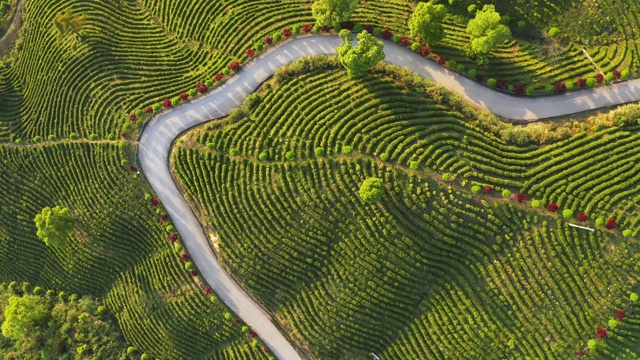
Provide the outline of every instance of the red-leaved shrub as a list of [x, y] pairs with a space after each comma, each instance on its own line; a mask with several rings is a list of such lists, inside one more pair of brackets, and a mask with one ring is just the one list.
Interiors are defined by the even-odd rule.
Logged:
[[424, 57], [428, 55], [430, 52], [429, 48], [426, 46], [421, 46], [420, 53], [420, 55]]
[[168, 221], [169, 218], [167, 214], [162, 214], [159, 218], [160, 221], [164, 222]]
[[393, 34], [390, 30], [386, 29], [384, 29], [381, 33], [382, 38], [386, 40], [390, 40], [393, 36]]
[[251, 48], [246, 51], [247, 58], [248, 56], [249, 58], [254, 56], [255, 54], [255, 50], [252, 48]]
[[303, 32], [308, 33], [312, 31], [313, 27], [313, 25], [311, 24], [305, 24], [303, 25], [302, 25], [301, 29]]
[[292, 35], [292, 30], [290, 28], [287, 28], [283, 29], [281, 33], [283, 37], [288, 37]]
[[598, 84], [601, 84], [604, 80], [604, 75], [600, 74], [598, 74], [595, 79]]
[[211, 294], [212, 290], [213, 289], [209, 286], [206, 286], [203, 291], [204, 291], [204, 293], [208, 295], [209, 294]]
[[196, 277], [198, 276], [198, 272], [195, 270], [190, 270], [190, 274], [192, 277]]
[[270, 36], [266, 36], [263, 40], [263, 43], [267, 45], [268, 45], [272, 44], [273, 40], [274, 39]]
[[587, 221], [587, 215], [583, 212], [579, 212], [576, 217], [579, 222], [583, 222]]
[[164, 99], [163, 102], [163, 107], [165, 108], [169, 108], [173, 105], [172, 104], [170, 99]]
[[136, 172], [138, 171], [138, 168], [134, 165], [130, 165], [129, 169], [131, 170], [129, 171]]
[[402, 36], [400, 41], [403, 46], [408, 46], [410, 43], [410, 38], [407, 36]]
[[615, 68], [612, 72], [613, 75], [615, 79], [620, 79], [621, 77], [621, 72], [616, 69]]
[[520, 203], [524, 202], [528, 200], [528, 198], [525, 194], [519, 193], [517, 194], [516, 195], [516, 200], [519, 204]]
[[249, 334], [252, 339], [258, 337], [258, 334], [253, 330], [252, 329], [249, 333]]
[[235, 324], [240, 324], [241, 319], [237, 317], [234, 319]]
[[214, 81], [218, 82], [222, 80], [224, 77], [225, 76], [221, 73], [217, 73], [214, 77]]
[[122, 136], [120, 137], [126, 137], [127, 135], [127, 133], [123, 131], [123, 133], [122, 131], [120, 135]]
[[606, 223], [605, 225], [606, 229], [610, 230], [614, 229], [617, 225], [616, 219], [614, 218], [609, 218]]
[[187, 101], [188, 99], [188, 94], [186, 93], [181, 93], [179, 96], [182, 101]]
[[130, 121], [135, 121], [137, 118], [138, 117], [134, 114], [130, 114], [128, 117]]
[[616, 314], [616, 319], [619, 320], [623, 320], [623, 319], [625, 316], [625, 314], [624, 310], [618, 310]]
[[268, 348], [267, 347], [263, 347], [263, 351], [265, 354], [269, 354], [270, 352]]
[[150, 199], [150, 202], [151, 206], [155, 207], [159, 205], [160, 202], [158, 198], [154, 197]]
[[178, 239], [178, 234], [175, 232], [174, 232], [169, 235], [168, 240], [173, 243], [177, 241]]
[[368, 33], [373, 34], [374, 30], [374, 27], [371, 25], [366, 25], [362, 27], [364, 28], [363, 29], [368, 32]]
[[565, 82], [557, 82], [554, 87], [554, 89], [555, 93], [560, 94], [565, 92], [566, 90], [566, 86]]
[[321, 27], [321, 31], [327, 33], [331, 31], [332, 27], [328, 25], [324, 25], [322, 26]]
[[580, 357], [584, 356], [584, 350], [580, 349], [582, 350], [580, 350], [577, 352], [577, 356]]
[[208, 91], [208, 87], [203, 83], [198, 83], [196, 87], [197, 91], [202, 94], [202, 93], [206, 93], [204, 92]]
[[189, 261], [189, 258], [187, 254], [183, 253], [182, 255], [181, 253], [181, 259], [184, 263], [185, 262]]
[[550, 212], [556, 212], [559, 208], [558, 204], [556, 202], [552, 202], [548, 204], [547, 209]]
[[444, 56], [440, 55], [440, 57], [439, 55], [436, 62], [440, 65], [444, 65], [446, 62], [446, 58]]
[[597, 336], [601, 339], [605, 339], [607, 337], [607, 333], [606, 329], [605, 329], [601, 327], [601, 328], [598, 329], [596, 333], [597, 333]]
[[502, 80], [498, 80], [496, 86], [497, 88], [501, 90], [505, 90], [507, 89], [507, 85], [506, 81]]
[[153, 108], [151, 106], [147, 106], [145, 109], [146, 114], [147, 113], [149, 113], [153, 112]]
[[578, 87], [582, 87], [586, 86], [586, 79], [582, 78], [578, 78], [576, 82], [576, 84]]
[[485, 186], [484, 190], [486, 194], [490, 194], [493, 190], [493, 186], [488, 185], [486, 186]]
[[517, 84], [515, 87], [514, 91], [516, 95], [520, 96], [524, 94], [525, 90], [525, 86], [522, 84]]
[[234, 61], [229, 64], [229, 69], [234, 72], [236, 72], [240, 69], [240, 65], [238, 61]]

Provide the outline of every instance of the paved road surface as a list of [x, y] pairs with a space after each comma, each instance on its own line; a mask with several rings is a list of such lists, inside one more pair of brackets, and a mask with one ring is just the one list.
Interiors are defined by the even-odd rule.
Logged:
[[[316, 35], [294, 39], [274, 48], [255, 59], [225, 84], [205, 96], [161, 114], [151, 120], [141, 136], [139, 148], [140, 160], [145, 176], [159, 197], [178, 230], [191, 257], [206, 280], [223, 302], [255, 331], [279, 359], [300, 359], [299, 355], [271, 322], [271, 318], [220, 266], [196, 217], [174, 182], [169, 169], [169, 153], [173, 140], [182, 132], [191, 127], [226, 115], [279, 68], [301, 57], [317, 54], [332, 54], [340, 41], [337, 36]], [[385, 41], [386, 61], [408, 68], [461, 94], [473, 103], [506, 118], [530, 120], [569, 114], [611, 105], [640, 100], [640, 79], [610, 85], [571, 94], [537, 98], [513, 97], [490, 90], [475, 82], [450, 71], [401, 46]]]

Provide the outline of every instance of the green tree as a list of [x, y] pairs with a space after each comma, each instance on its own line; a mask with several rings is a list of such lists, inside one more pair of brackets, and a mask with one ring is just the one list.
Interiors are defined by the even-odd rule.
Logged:
[[378, 202], [382, 197], [384, 189], [382, 179], [374, 177], [370, 177], [365, 180], [361, 185], [359, 191], [359, 195], [365, 202], [372, 203]]
[[53, 23], [55, 27], [58, 31], [61, 36], [66, 36], [71, 32], [79, 36], [81, 36], [80, 32], [85, 24], [86, 18], [86, 14], [76, 15], [71, 9], [67, 9], [57, 13], [53, 19]]
[[350, 77], [360, 77], [385, 58], [385, 54], [383, 48], [383, 43], [375, 39], [372, 35], [367, 32], [362, 32], [357, 35], [358, 45], [354, 47], [351, 43], [352, 41], [352, 33], [347, 29], [340, 31], [340, 37], [342, 41], [341, 45], [336, 49], [341, 63], [347, 70]]
[[443, 4], [436, 5], [431, 2], [420, 2], [416, 7], [409, 21], [409, 28], [411, 37], [419, 36], [423, 41], [429, 44], [434, 44], [445, 38], [445, 32], [442, 23], [446, 15], [446, 10]]
[[477, 12], [475, 18], [469, 21], [467, 25], [466, 31], [470, 36], [471, 40], [468, 46], [467, 53], [470, 57], [475, 58], [478, 65], [487, 65], [490, 53], [506, 41], [511, 37], [511, 31], [507, 26], [500, 23], [501, 18], [499, 13], [495, 11], [494, 5], [485, 5], [482, 10]]
[[72, 232], [74, 228], [74, 218], [70, 213], [68, 208], [63, 208], [59, 206], [53, 207], [55, 208], [45, 207], [40, 213], [36, 215], [34, 220], [37, 228], [37, 236], [49, 246], [58, 247], [64, 247], [66, 244], [66, 239]]
[[4, 310], [4, 315], [5, 319], [2, 325], [2, 333], [4, 337], [16, 340], [24, 338], [32, 327], [38, 325], [43, 324], [49, 316], [49, 310], [44, 299], [40, 297], [31, 295], [26, 295], [22, 297], [14, 296], [10, 298], [8, 304]]
[[355, 11], [357, 4], [355, 0], [316, 0], [312, 6], [312, 14], [316, 21], [317, 25], [329, 25], [334, 26], [349, 20], [353, 12]]

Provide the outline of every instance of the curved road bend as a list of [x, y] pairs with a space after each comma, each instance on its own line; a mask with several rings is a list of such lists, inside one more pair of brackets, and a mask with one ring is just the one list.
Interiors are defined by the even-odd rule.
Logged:
[[[341, 40], [335, 35], [317, 35], [293, 39], [269, 50], [248, 64], [222, 86], [208, 94], [189, 103], [162, 113], [150, 120], [140, 139], [139, 149], [140, 161], [146, 177], [160, 199], [177, 228], [190, 255], [203, 276], [222, 301], [257, 333], [278, 359], [301, 359], [299, 355], [273, 324], [269, 315], [222, 269], [213, 252], [198, 220], [174, 182], [170, 172], [169, 155], [173, 140], [182, 132], [191, 127], [226, 115], [278, 69], [302, 57], [319, 54], [333, 54]], [[473, 103], [505, 118], [531, 120], [569, 114], [602, 107], [640, 100], [640, 79], [623, 82], [570, 94], [539, 98], [515, 97], [493, 91], [471, 80], [450, 71], [401, 46], [385, 41], [386, 61], [412, 70], [460, 94]]]

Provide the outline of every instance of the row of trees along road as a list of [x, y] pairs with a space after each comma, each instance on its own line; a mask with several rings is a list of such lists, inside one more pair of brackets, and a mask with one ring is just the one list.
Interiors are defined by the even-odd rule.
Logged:
[[[483, 9], [476, 12], [475, 18], [468, 22], [466, 30], [470, 37], [470, 41], [467, 48], [467, 55], [481, 65], [487, 65], [492, 52], [512, 37], [509, 27], [501, 23], [501, 16], [495, 9], [495, 5], [484, 5]], [[418, 3], [409, 21], [410, 37], [430, 45], [440, 42], [446, 35], [443, 22], [447, 14], [445, 6], [431, 1]], [[352, 13], [357, 9], [357, 2], [353, 0], [316, 0], [312, 6], [312, 13], [318, 25], [326, 25], [335, 26], [350, 20]], [[343, 41], [341, 47], [345, 54], [349, 54], [349, 60], [341, 61], [349, 71], [348, 63], [353, 67], [348, 73], [352, 76], [360, 76], [371, 68], [364, 70], [364, 64], [371, 64], [373, 59], [380, 58], [376, 54], [379, 43], [365, 36], [361, 39], [367, 42], [357, 50], [348, 51], [345, 42], [348, 36], [341, 34]], [[368, 59], [358, 62], [350, 58], [360, 55], [367, 55]], [[375, 66], [376, 61], [371, 67]], [[361, 42], [359, 34], [358, 39]]]

